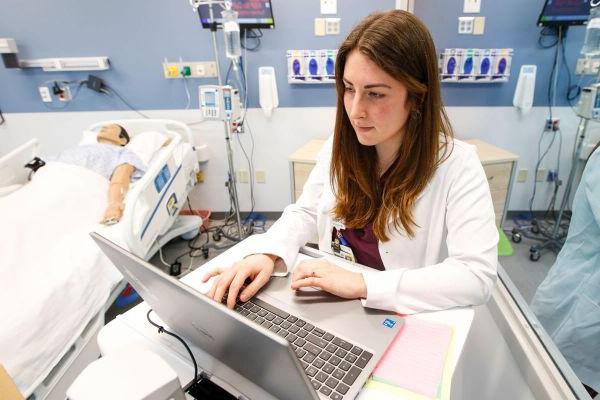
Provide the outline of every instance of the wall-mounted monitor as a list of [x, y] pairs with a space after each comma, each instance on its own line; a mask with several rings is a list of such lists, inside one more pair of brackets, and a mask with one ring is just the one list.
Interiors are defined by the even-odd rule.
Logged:
[[[238, 12], [238, 22], [241, 29], [251, 29], [255, 28], [264, 29], [273, 29], [275, 25], [274, 22], [271, 0], [232, 0], [232, 9]], [[210, 28], [213, 22], [210, 20], [209, 5], [199, 5], [198, 10], [201, 23], [204, 28]], [[220, 27], [222, 26], [222, 18], [221, 13], [223, 9], [220, 5], [213, 5], [214, 22]]]
[[544, 0], [544, 5], [538, 19], [538, 26], [551, 26], [574, 25], [581, 25], [586, 24], [589, 17], [590, 9], [590, 0]]

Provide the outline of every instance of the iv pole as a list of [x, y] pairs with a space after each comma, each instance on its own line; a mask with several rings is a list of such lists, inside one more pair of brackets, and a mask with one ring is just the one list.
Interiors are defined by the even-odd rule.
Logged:
[[[239, 202], [235, 178], [235, 171], [233, 161], [233, 153], [231, 145], [231, 121], [229, 118], [223, 121], [224, 127], [229, 171], [227, 185], [233, 202], [236, 218], [238, 236], [235, 238], [240, 241], [248, 235], [243, 231], [239, 208]], [[216, 65], [218, 82], [219, 87], [223, 85], [221, 75], [218, 46], [216, 35], [217, 27], [214, 17], [213, 4], [219, 4], [224, 3], [227, 7], [228, 1], [216, 1], [210, 0], [207, 2], [201, 2], [204, 4], [208, 3], [209, 9], [209, 16], [211, 23], [210, 29], [211, 33]], [[199, 3], [198, 3], [192, 4], [195, 9]]]

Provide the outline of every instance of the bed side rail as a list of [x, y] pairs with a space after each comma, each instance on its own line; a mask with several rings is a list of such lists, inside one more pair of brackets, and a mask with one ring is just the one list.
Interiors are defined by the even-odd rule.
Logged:
[[39, 141], [36, 139], [32, 139], [0, 158], [0, 196], [5, 195], [17, 189], [28, 181], [31, 170], [24, 167], [26, 164], [38, 155], [39, 147]]

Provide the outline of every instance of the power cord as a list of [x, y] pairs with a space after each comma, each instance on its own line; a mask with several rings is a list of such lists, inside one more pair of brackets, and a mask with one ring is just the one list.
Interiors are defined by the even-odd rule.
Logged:
[[144, 118], [149, 119], [150, 117], [145, 114], [141, 112], [130, 104], [115, 88], [110, 86], [105, 82], [103, 82], [103, 89], [100, 89], [101, 92], [106, 94], [108, 95], [113, 94], [124, 104], [133, 111], [135, 112]]
[[158, 329], [158, 333], [165, 333], [175, 338], [182, 343], [188, 352], [193, 363], [194, 367], [194, 383], [198, 381], [198, 367], [195, 359], [191, 350], [185, 341], [175, 334], [165, 329], [164, 327], [157, 324], [149, 317], [153, 310], [151, 309], [147, 313], [147, 319], [149, 323]]

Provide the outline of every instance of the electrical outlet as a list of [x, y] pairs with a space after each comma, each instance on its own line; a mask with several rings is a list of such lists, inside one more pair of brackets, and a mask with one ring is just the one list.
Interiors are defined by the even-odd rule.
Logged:
[[337, 0], [320, 0], [320, 8], [321, 14], [337, 14]]
[[522, 182], [526, 182], [528, 174], [528, 170], [526, 169], [522, 169], [518, 171], [517, 180], [517, 182], [524, 183]]
[[463, 12], [466, 13], [478, 13], [480, 12], [481, 4], [481, 0], [464, 0]]
[[46, 86], [39, 86], [38, 89], [40, 95], [43, 102], [47, 103], [51, 103], [52, 101], [52, 99], [49, 88]]
[[249, 181], [249, 172], [246, 170], [241, 170], [237, 171], [238, 182], [243, 183], [248, 183]]
[[259, 183], [265, 183], [266, 181], [266, 175], [264, 170], [256, 170], [255, 173], [256, 182]]
[[59, 100], [62, 102], [67, 102], [71, 100], [72, 99], [71, 92], [69, 86], [66, 85], [61, 87], [62, 92], [58, 95]]
[[555, 132], [559, 130], [559, 121], [561, 121], [557, 118], [554, 118], [550, 119], [546, 119], [544, 130], [547, 131], [553, 131]]
[[544, 182], [546, 179], [548, 171], [545, 169], [538, 169], [536, 177], [536, 182]]
[[459, 21], [458, 28], [458, 33], [461, 34], [471, 34], [473, 33], [474, 21], [474, 17], [459, 17], [458, 20]]

